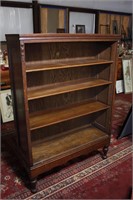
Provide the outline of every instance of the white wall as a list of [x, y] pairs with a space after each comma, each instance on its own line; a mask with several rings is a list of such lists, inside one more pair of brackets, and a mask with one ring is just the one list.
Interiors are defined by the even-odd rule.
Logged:
[[0, 41], [6, 41], [5, 34], [23, 34], [33, 33], [33, 25], [32, 10], [31, 8], [27, 9], [26, 8], [22, 8], [4, 7], [0, 7]]
[[69, 33], [74, 33], [76, 32], [75, 28], [76, 30], [76, 25], [85, 25], [85, 32], [88, 33], [94, 33], [95, 29], [95, 14], [84, 13], [76, 12], [70, 12], [69, 25]]
[[57, 5], [68, 6], [84, 8], [97, 9], [103, 10], [114, 11], [123, 12], [132, 13], [133, 8], [132, 5], [132, 0], [38, 0], [39, 3], [46, 4]]

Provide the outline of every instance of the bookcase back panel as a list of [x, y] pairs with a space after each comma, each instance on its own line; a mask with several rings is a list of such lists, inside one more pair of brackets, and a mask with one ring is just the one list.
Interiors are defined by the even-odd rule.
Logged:
[[60, 123], [50, 126], [49, 126], [32, 131], [31, 132], [31, 137], [32, 141], [38, 141], [42, 139], [47, 140], [50, 138], [55, 137], [61, 134], [62, 135], [69, 131], [76, 129], [78, 129], [82, 127], [87, 126], [97, 119], [97, 117], [99, 117], [101, 113], [105, 112], [107, 111], [99, 111], [98, 113], [94, 113], [90, 115], [85, 116], [70, 120]]
[[[64, 82], [74, 80], [86, 78], [98, 78], [106, 80], [109, 80], [110, 69], [111, 65], [104, 64], [106, 65], [102, 65], [96, 66], [98, 65], [90, 66], [73, 68], [56, 70], [40, 71], [29, 73], [27, 73], [27, 86], [30, 87], [34, 87], [49, 84]], [[54, 85], [53, 86], [54, 88]], [[56, 85], [55, 86], [56, 88]]]
[[[102, 59], [111, 60], [111, 54], [112, 46], [106, 46], [106, 44], [104, 49], [102, 46], [102, 49], [98, 55], [98, 59]], [[104, 43], [103, 44], [104, 46]], [[113, 45], [113, 44], [112, 43], [112, 45]]]
[[44, 71], [33, 73], [28, 73], [27, 76], [27, 83], [28, 87], [38, 86], [43, 84], [47, 84], [63, 82], [73, 80], [82, 78], [91, 77], [92, 72], [91, 68], [84, 67], [82, 68], [75, 68], [65, 69], [49, 71]]
[[92, 59], [96, 58], [96, 56], [102, 52], [103, 52], [104, 55], [107, 49], [108, 51], [109, 45], [109, 43], [105, 42], [75, 42], [71, 42], [67, 43], [63, 42], [58, 43], [51, 42], [53, 43], [47, 43], [41, 44], [43, 43], [33, 44], [26, 44], [25, 47], [25, 58], [26, 62], [29, 61], [39, 61], [53, 59], [61, 59], [66, 58], [85, 57], [87, 56], [91, 58]]
[[98, 92], [97, 90], [97, 100], [101, 102], [109, 105], [109, 100], [110, 102], [109, 95], [109, 87], [111, 86], [102, 86], [102, 89]]
[[99, 100], [107, 103], [108, 97], [108, 86], [101, 86], [94, 89], [94, 88], [82, 90], [81, 91], [77, 91], [69, 93], [62, 94], [54, 96], [47, 97], [34, 100], [29, 101], [29, 109], [30, 113], [32, 112], [41, 111], [42, 109], [47, 111], [48, 110], [60, 108], [68, 106], [79, 103], [87, 101], [93, 101], [97, 100], [98, 96], [102, 91], [102, 95], [104, 95], [104, 97], [102, 98], [99, 97]]
[[111, 125], [110, 127], [111, 122], [111, 118], [110, 117], [111, 113], [111, 109], [108, 109], [106, 110], [102, 112], [101, 111], [101, 115], [97, 115], [97, 117], [94, 122], [94, 126], [98, 127], [99, 128], [104, 131], [106, 131], [106, 133], [110, 135], [111, 133]]

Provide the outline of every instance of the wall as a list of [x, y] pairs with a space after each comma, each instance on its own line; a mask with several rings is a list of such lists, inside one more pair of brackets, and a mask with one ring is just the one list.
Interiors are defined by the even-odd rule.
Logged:
[[0, 37], [0, 41], [5, 41], [5, 34], [18, 33], [18, 34], [27, 33], [33, 33], [33, 24], [32, 13], [32, 9], [17, 8], [5, 7], [0, 7]]
[[70, 12], [69, 25], [69, 33], [74, 33], [76, 32], [75, 27], [76, 29], [76, 24], [79, 25], [85, 25], [85, 32], [88, 33], [94, 33], [95, 29], [95, 14], [86, 13], [74, 12]]
[[[21, 16], [20, 12], [17, 11], [20, 10], [20, 11], [22, 10], [17, 8], [13, 8], [12, 7], [13, 11], [12, 13], [11, 8], [6, 8], [6, 9], [10, 10], [9, 12], [4, 12], [4, 10], [1, 6], [0, 11], [0, 30], [2, 30], [0, 36], [0, 41], [6, 40], [5, 39], [5, 33], [32, 33], [33, 31], [33, 26], [32, 28], [30, 24], [33, 24], [32, 19], [32, 13], [31, 9], [26, 10], [27, 13]], [[55, 5], [76, 7], [85, 8], [104, 10], [111, 11], [116, 11], [123, 12], [132, 13], [132, 0], [64, 0], [66, 1], [60, 0], [38, 0], [38, 3]], [[13, 1], [20, 2], [32, 2], [32, 0], [15, 0]], [[25, 23], [21, 25], [20, 20], [21, 21], [22, 18], [24, 22]], [[70, 28], [73, 27], [71, 26], [77, 22], [73, 23], [73, 21]], [[11, 25], [15, 24], [15, 28], [11, 28], [14, 27]], [[91, 30], [87, 30], [88, 34], [90, 31]], [[11, 1], [13, 0], [9, 0], [7, 1]], [[17, 18], [15, 17], [18, 16]], [[12, 20], [7, 20], [10, 19]], [[6, 27], [5, 25], [6, 23]]]

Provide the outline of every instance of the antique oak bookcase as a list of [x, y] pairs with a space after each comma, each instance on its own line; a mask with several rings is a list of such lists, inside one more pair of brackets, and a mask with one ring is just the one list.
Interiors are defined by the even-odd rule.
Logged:
[[15, 135], [10, 144], [24, 167], [28, 173], [31, 185], [31, 190], [36, 193], [36, 184], [38, 175], [64, 163], [71, 159], [95, 150], [101, 150], [103, 158], [106, 158], [110, 140], [112, 109], [115, 89], [117, 50], [118, 35], [82, 34], [65, 34], [52, 34], [6, 35], [9, 59], [11, 83], [15, 121], [17, 130]]

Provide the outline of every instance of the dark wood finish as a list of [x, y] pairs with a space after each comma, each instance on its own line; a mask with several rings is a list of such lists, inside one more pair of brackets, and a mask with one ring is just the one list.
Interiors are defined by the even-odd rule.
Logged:
[[66, 162], [69, 160], [97, 149], [103, 148], [103, 157], [107, 157], [107, 151], [110, 141], [112, 109], [114, 99], [116, 74], [117, 70], [116, 66], [117, 56], [117, 42], [120, 37], [112, 35], [84, 34], [41, 34], [19, 35], [6, 35], [7, 41], [10, 68], [11, 80], [15, 113], [15, 119], [17, 128], [17, 132], [13, 149], [18, 152], [18, 156], [21, 160], [22, 164], [28, 172], [32, 187], [31, 189], [34, 193], [36, 190], [36, 179], [38, 175]]
[[103, 149], [102, 158], [105, 159], [107, 158], [108, 146], [104, 146]]
[[40, 7], [38, 3], [38, 1], [34, 0], [32, 1], [33, 11], [33, 23], [34, 33], [40, 33], [41, 32], [40, 23]]
[[8, 7], [12, 7], [25, 8], [32, 8], [32, 3], [24, 2], [8, 1], [6, 1], [2, 0], [1, 2], [0, 0], [1, 6]]
[[36, 193], [37, 191], [36, 185], [37, 183], [37, 179], [35, 178], [36, 179], [31, 179], [31, 189], [32, 193]]
[[28, 108], [26, 104], [26, 100], [23, 82], [23, 78], [24, 78], [26, 82], [26, 73], [24, 77], [23, 75], [24, 75], [22, 70], [23, 66], [23, 61], [21, 64], [21, 52], [19, 39], [19, 35], [14, 35], [11, 39], [11, 40], [7, 42], [8, 55], [9, 61], [10, 77], [12, 93], [13, 103], [14, 112], [15, 124], [17, 130], [16, 135], [16, 141], [19, 146], [23, 158], [24, 157], [25, 158], [25, 162], [29, 165], [32, 161], [32, 156], [31, 152], [29, 148], [31, 145], [30, 135], [26, 133], [28, 133], [28, 123], [27, 125], [28, 120], [28, 116], [25, 111], [26, 110], [21, 110], [22, 107], [28, 110]]
[[95, 34], [99, 33], [98, 32], [99, 26], [98, 27], [99, 23], [99, 11], [96, 11], [95, 20]]

